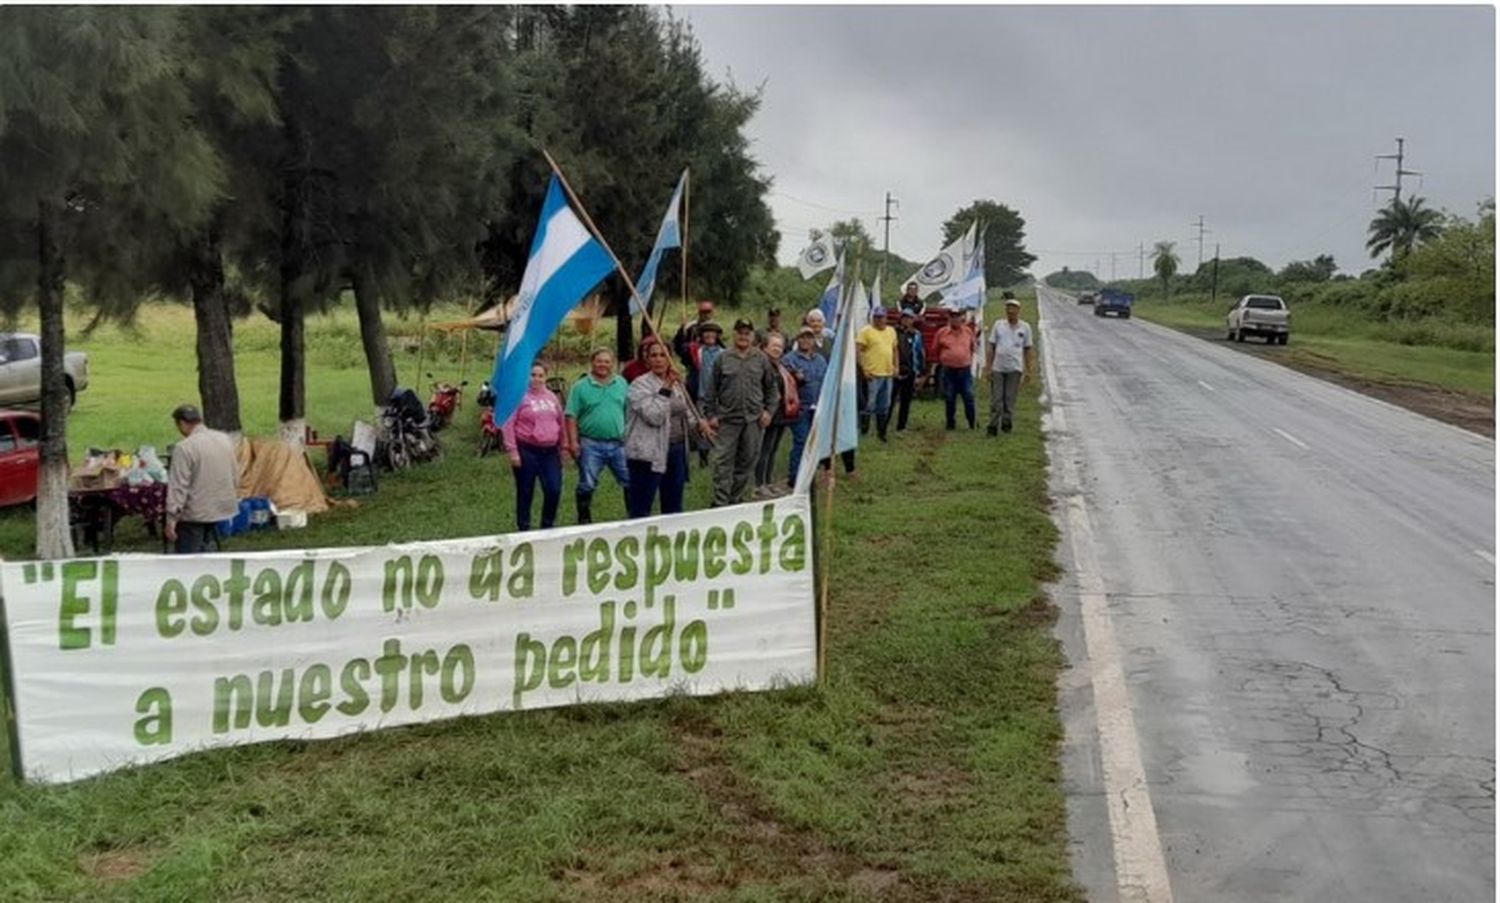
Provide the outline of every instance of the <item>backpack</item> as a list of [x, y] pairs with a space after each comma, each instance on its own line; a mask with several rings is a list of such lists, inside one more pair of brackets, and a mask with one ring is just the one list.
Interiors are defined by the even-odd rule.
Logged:
[[782, 383], [781, 418], [787, 421], [795, 421], [800, 417], [801, 405], [797, 383], [790, 371], [784, 366], [776, 364]]

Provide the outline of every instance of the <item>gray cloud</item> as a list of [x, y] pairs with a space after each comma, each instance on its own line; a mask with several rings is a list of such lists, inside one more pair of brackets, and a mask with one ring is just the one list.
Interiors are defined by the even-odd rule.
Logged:
[[1063, 266], [1110, 269], [1110, 250], [1119, 276], [1135, 275], [1137, 244], [1176, 240], [1188, 270], [1198, 263], [1193, 222], [1201, 214], [1224, 256], [1251, 255], [1273, 266], [1331, 251], [1344, 270], [1357, 273], [1371, 263], [1362, 248], [1366, 225], [1378, 205], [1370, 187], [1391, 181], [1389, 161], [1376, 173], [1374, 154], [1394, 152], [1394, 136], [1407, 138], [1408, 166], [1425, 174], [1407, 183], [1433, 205], [1471, 216], [1478, 201], [1495, 194], [1495, 24], [1493, 7], [715, 7], [679, 7], [699, 37], [710, 71], [743, 87], [765, 86], [763, 109], [751, 126], [757, 156], [777, 180], [771, 204], [784, 234], [782, 258], [790, 260], [804, 243], [806, 230], [854, 214], [877, 236], [882, 195], [890, 189], [902, 202], [891, 249], [914, 259], [936, 250], [941, 221], [974, 198], [991, 197], [1021, 210], [1040, 274]]

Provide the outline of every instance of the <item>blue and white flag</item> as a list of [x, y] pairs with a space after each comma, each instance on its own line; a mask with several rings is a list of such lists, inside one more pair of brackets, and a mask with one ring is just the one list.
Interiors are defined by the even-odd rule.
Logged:
[[491, 384], [496, 394], [494, 417], [496, 424], [504, 424], [518, 407], [528, 387], [532, 363], [568, 313], [615, 268], [611, 256], [601, 243], [593, 237], [569, 206], [557, 175], [552, 175], [504, 344], [497, 361]]
[[819, 232], [808, 247], [799, 256], [798, 267], [805, 281], [819, 273], [836, 264], [836, 253], [832, 238], [827, 232]]
[[984, 253], [982, 234], [975, 244], [973, 252], [969, 259], [969, 266], [967, 274], [963, 281], [943, 291], [942, 298], [943, 306], [964, 310], [982, 308], [986, 293]]
[[819, 302], [819, 307], [823, 314], [827, 325], [833, 326], [838, 309], [843, 287], [844, 275], [844, 261], [842, 253], [838, 255], [833, 275]]
[[652, 251], [636, 283], [637, 294], [630, 299], [630, 311], [633, 316], [639, 316], [643, 311], [641, 301], [649, 309], [660, 262], [666, 250], [681, 247], [682, 239], [680, 220], [681, 203], [689, 172], [684, 170], [670, 201], [661, 223]]
[[838, 324], [836, 328], [825, 378], [820, 391], [809, 437], [796, 475], [794, 492], [807, 492], [819, 461], [838, 453], [854, 450], [858, 444], [858, 395], [854, 335], [858, 328], [853, 309], [859, 299], [852, 292], [836, 310]]
[[878, 269], [874, 277], [869, 294], [869, 305], [872, 310], [877, 307], [883, 307], [880, 295], [881, 284], [881, 278], [883, 271], [883, 265], [882, 268]]

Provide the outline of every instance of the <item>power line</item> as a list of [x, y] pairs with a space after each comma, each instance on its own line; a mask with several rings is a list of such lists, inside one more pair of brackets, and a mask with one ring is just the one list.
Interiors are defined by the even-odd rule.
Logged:
[[805, 200], [782, 192], [772, 191], [770, 195], [811, 207], [835, 213], [842, 213], [862, 216], [874, 215], [877, 211], [835, 207]]

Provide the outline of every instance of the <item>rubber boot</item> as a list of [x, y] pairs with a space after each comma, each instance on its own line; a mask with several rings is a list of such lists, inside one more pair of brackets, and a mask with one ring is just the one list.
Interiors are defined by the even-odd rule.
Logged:
[[888, 442], [888, 429], [891, 417], [889, 413], [878, 416], [877, 423], [878, 438], [882, 442]]
[[591, 494], [576, 493], [575, 497], [577, 508], [577, 523], [581, 525], [592, 524], [591, 506], [592, 498]]

